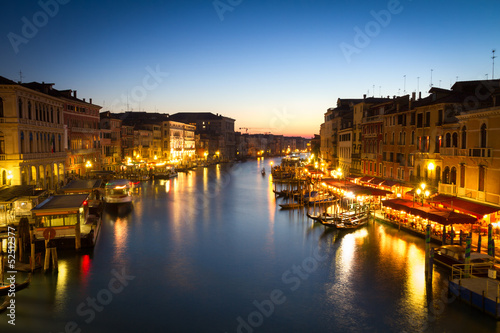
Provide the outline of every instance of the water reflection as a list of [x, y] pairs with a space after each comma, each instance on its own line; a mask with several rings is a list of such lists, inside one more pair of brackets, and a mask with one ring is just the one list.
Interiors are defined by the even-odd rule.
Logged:
[[62, 260], [58, 262], [57, 281], [55, 291], [56, 291], [55, 298], [55, 311], [60, 312], [65, 308], [67, 304], [68, 293], [68, 266], [67, 261]]

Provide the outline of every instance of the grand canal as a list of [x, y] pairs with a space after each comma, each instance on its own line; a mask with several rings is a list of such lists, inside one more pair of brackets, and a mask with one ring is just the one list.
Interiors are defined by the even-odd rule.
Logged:
[[[6, 313], [0, 314], [0, 332], [7, 332], [270, 332], [345, 332], [349, 331], [394, 332], [491, 332], [500, 331], [495, 320], [446, 295], [447, 272], [436, 267], [432, 286], [427, 288], [424, 279], [424, 241], [382, 224], [370, 222], [368, 226], [351, 233], [339, 232], [314, 223], [301, 211], [280, 211], [272, 191], [273, 186], [269, 179], [269, 158], [231, 165], [227, 164], [202, 168], [169, 181], [159, 180], [141, 182], [135, 197], [132, 210], [116, 209], [106, 211], [98, 244], [92, 251], [77, 254], [59, 252], [59, 273], [34, 274], [30, 288], [19, 293], [16, 298], [16, 327], [8, 325]], [[264, 178], [259, 172], [263, 166], [268, 170]]]

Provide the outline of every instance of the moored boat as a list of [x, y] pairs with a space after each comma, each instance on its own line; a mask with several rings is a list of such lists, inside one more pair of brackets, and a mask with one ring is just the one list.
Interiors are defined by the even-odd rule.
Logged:
[[130, 180], [124, 179], [119, 179], [108, 182], [105, 186], [104, 201], [108, 204], [131, 203], [132, 199], [133, 184]]
[[[11, 285], [7, 285], [3, 286], [0, 287], [0, 296], [6, 296], [10, 294], [12, 292], [17, 292], [28, 287], [29, 287], [31, 280], [31, 274], [29, 274], [29, 275], [26, 279], [26, 280], [20, 283], [14, 283], [14, 287], [15, 288], [11, 289]], [[0, 305], [0, 311], [2, 310]]]
[[337, 217], [329, 213], [324, 212], [319, 214], [314, 215], [309, 213], [306, 213], [307, 216], [312, 219], [318, 221], [322, 220], [325, 221], [332, 221]]
[[50, 197], [31, 210], [35, 221], [35, 237], [37, 241], [43, 241], [48, 235], [57, 246], [68, 247], [75, 245], [77, 236], [80, 239], [82, 247], [94, 247], [101, 227], [101, 217], [99, 212], [92, 212], [89, 206], [89, 194], [69, 194], [65, 195], [55, 195]]
[[[443, 266], [450, 268], [455, 265], [462, 266], [465, 264], [465, 247], [458, 245], [444, 245], [434, 249], [434, 262]], [[494, 258], [484, 253], [474, 252], [470, 252], [470, 263], [472, 266], [472, 274], [474, 275], [483, 277], [488, 276], [488, 270], [490, 269], [497, 270], [495, 266]], [[499, 277], [500, 277], [500, 274], [495, 274]]]
[[286, 204], [279, 204], [279, 205], [283, 210], [290, 209], [294, 209], [303, 207], [305, 205], [302, 203], [288, 203]]

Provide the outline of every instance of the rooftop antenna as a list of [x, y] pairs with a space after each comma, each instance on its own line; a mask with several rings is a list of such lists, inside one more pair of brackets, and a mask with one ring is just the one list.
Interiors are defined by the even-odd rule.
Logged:
[[492, 80], [494, 80], [494, 59], [496, 58], [495, 54], [496, 50], [494, 48], [492, 51], [492, 63], [493, 61], [492, 66]]
[[432, 78], [433, 69], [430, 70], [431, 72], [430, 87], [432, 88], [433, 87]]
[[404, 77], [404, 95], [406, 95], [406, 75], [402, 76]]
[[23, 79], [22, 71], [19, 71], [19, 80], [20, 78], [19, 83], [22, 83], [22, 77]]
[[486, 80], [488, 80], [488, 73], [485, 74]]
[[373, 92], [372, 97], [374, 97], [375, 89], [375, 85], [373, 85]]

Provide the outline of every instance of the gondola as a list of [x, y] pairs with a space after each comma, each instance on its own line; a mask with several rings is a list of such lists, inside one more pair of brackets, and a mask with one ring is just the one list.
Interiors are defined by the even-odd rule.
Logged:
[[318, 221], [322, 220], [327, 221], [331, 221], [335, 219], [336, 217], [328, 213], [324, 213], [323, 211], [323, 213], [315, 215], [314, 215], [307, 213], [306, 214], [308, 217], [314, 220]]
[[[15, 283], [15, 292], [17, 292], [28, 287], [29, 287], [31, 280], [31, 273], [24, 282], [19, 283]], [[10, 287], [10, 285], [8, 285], [0, 287], [0, 297], [3, 296], [7, 296], [11, 290]]]
[[361, 213], [361, 214], [356, 215], [353, 217], [344, 219], [339, 223], [337, 223], [337, 229], [350, 229], [348, 230], [356, 229], [364, 225], [368, 222], [368, 217], [365, 213]]
[[302, 203], [290, 203], [286, 204], [282, 204], [278, 205], [282, 208], [281, 209], [287, 210], [285, 209], [291, 209], [300, 208], [304, 206], [304, 204]]

